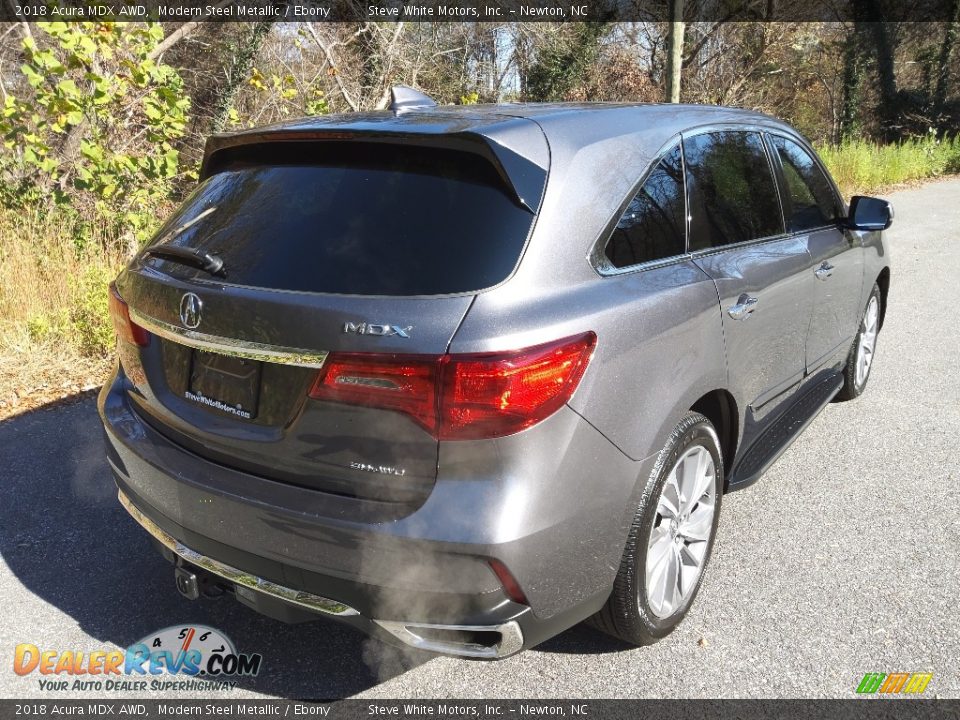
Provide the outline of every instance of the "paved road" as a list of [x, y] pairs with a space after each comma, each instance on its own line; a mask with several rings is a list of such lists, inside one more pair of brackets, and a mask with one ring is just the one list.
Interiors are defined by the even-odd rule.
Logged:
[[264, 671], [232, 696], [339, 697], [777, 697], [848, 696], [865, 671], [933, 671], [929, 694], [960, 698], [960, 519], [960, 242], [960, 179], [896, 193], [897, 224], [891, 234], [894, 264], [891, 303], [868, 393], [856, 403], [831, 405], [756, 486], [727, 497], [712, 563], [696, 606], [678, 631], [652, 648], [627, 649], [580, 626], [535, 649], [496, 664], [406, 656], [330, 622], [285, 627], [226, 600], [192, 604], [175, 593], [170, 567], [152, 552], [144, 535], [118, 506], [103, 455], [93, 399], [23, 415], [0, 425], [0, 608], [0, 697], [41, 696], [35, 678], [19, 678], [10, 671], [12, 648], [19, 642], [88, 651], [109, 646], [124, 647], [157, 628], [187, 622], [203, 622], [224, 630], [242, 650], [264, 654]]

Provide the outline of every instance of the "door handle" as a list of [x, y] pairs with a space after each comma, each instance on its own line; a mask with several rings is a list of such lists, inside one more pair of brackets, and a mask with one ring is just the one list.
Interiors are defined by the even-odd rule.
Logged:
[[745, 320], [753, 313], [759, 301], [760, 300], [745, 293], [738, 298], [737, 304], [730, 307], [727, 311], [729, 316], [735, 320]]
[[832, 276], [834, 268], [828, 261], [824, 261], [819, 268], [814, 271], [815, 276], [820, 280], [825, 280]]

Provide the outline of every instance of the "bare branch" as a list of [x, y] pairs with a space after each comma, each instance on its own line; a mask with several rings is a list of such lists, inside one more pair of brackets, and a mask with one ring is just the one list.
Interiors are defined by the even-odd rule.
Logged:
[[[24, 39], [28, 39], [33, 40], [32, 32], [29, 25], [25, 20], [21, 20], [18, 24], [21, 30]], [[16, 6], [13, 0], [8, 0], [9, 5], [16, 15]]]
[[305, 26], [312, 38], [321, 50], [330, 66], [336, 84], [345, 101], [354, 112], [358, 111], [359, 107], [346, 90], [341, 78], [332, 54], [331, 48], [324, 44], [312, 24], [308, 23]]
[[149, 59], [154, 60], [159, 57], [177, 42], [191, 33], [201, 25], [201, 21], [189, 21], [179, 27], [159, 43], [147, 56]]
[[404, 29], [404, 22], [397, 22], [391, 39], [389, 42], [385, 53], [387, 62], [382, 74], [382, 82], [384, 85], [384, 90], [380, 99], [376, 106], [378, 110], [386, 108], [389, 101], [390, 93], [390, 77], [396, 56], [395, 51], [395, 47]]
[[[189, 21], [180, 26], [173, 32], [161, 41], [148, 55], [148, 59], [155, 60], [180, 40], [194, 32], [202, 23], [201, 21]], [[213, 7], [220, 7], [227, 4], [230, 0], [222, 0]]]
[[13, 31], [13, 30], [18, 28], [18, 24], [11, 24], [0, 36], [0, 41], [4, 38]]

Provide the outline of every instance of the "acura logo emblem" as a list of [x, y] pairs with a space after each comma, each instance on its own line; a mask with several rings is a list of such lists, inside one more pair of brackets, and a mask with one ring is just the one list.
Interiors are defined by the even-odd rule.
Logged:
[[195, 329], [200, 323], [201, 319], [202, 301], [196, 294], [189, 292], [182, 296], [179, 315], [182, 323], [187, 329]]

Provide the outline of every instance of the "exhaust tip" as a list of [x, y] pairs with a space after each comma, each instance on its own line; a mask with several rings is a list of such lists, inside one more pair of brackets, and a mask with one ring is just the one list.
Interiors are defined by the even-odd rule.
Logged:
[[421, 650], [474, 659], [498, 659], [508, 657], [523, 648], [523, 636], [519, 624], [515, 621], [493, 626], [467, 625], [451, 625], [375, 620], [374, 622], [408, 646]]

